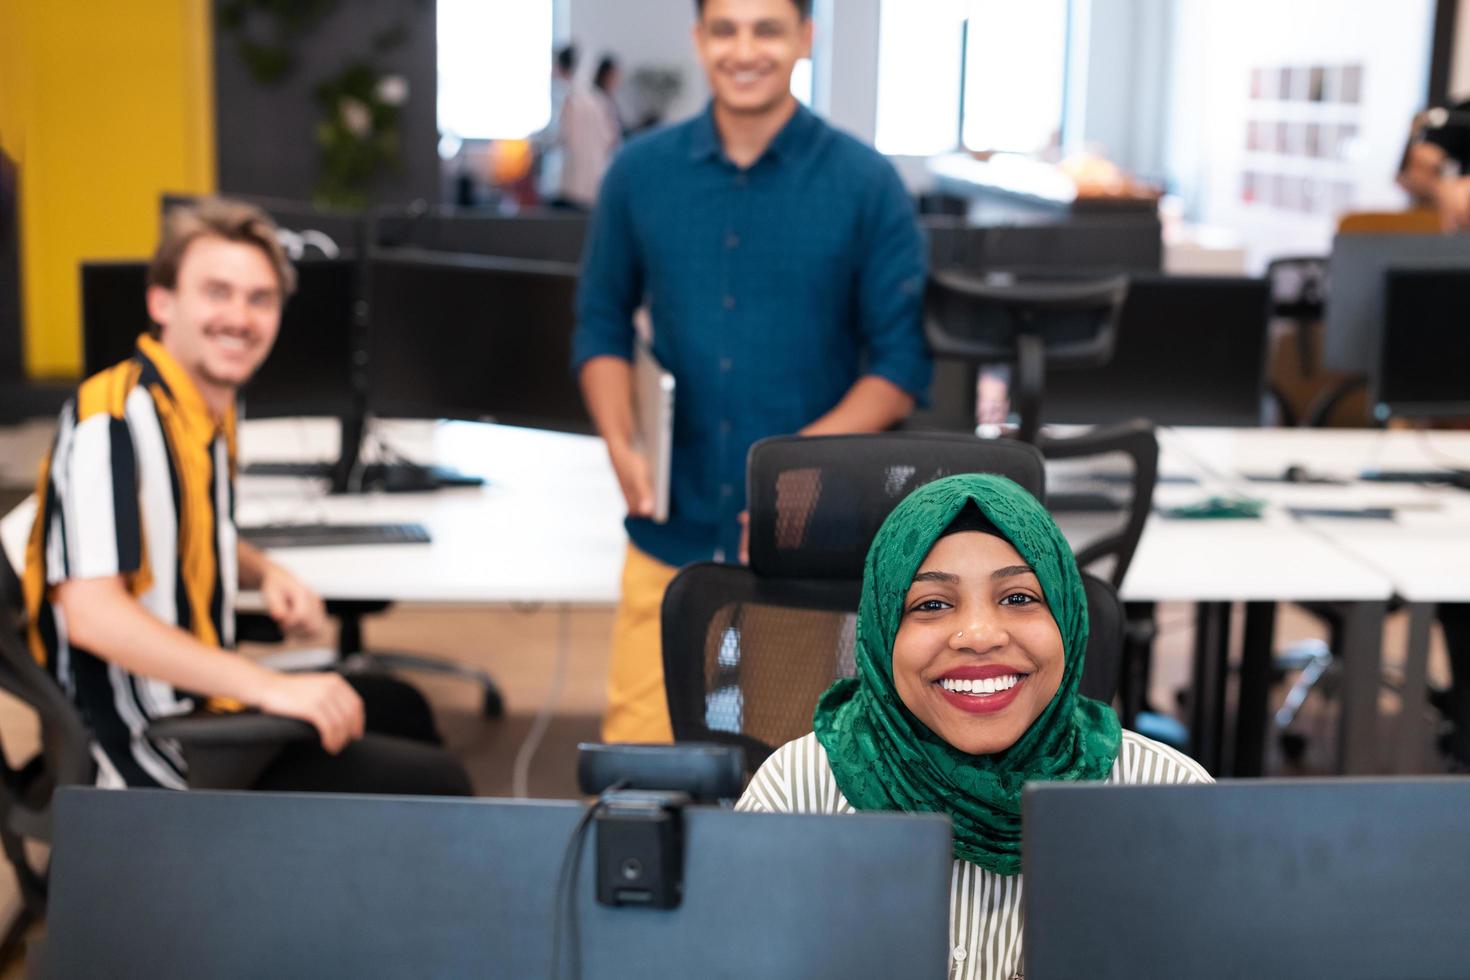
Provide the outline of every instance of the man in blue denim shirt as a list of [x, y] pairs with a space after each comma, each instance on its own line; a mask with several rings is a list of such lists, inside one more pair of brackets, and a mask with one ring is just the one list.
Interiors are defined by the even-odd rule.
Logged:
[[[789, 94], [792, 69], [811, 49], [810, 0], [698, 0], [694, 37], [714, 98], [698, 117], [630, 143], [611, 166], [602, 187], [584, 259], [573, 356], [589, 411], [603, 437], [628, 504], [629, 548], [614, 636], [604, 740], [665, 742], [671, 739], [663, 683], [658, 621], [662, 593], [678, 567], [697, 560], [741, 560], [746, 455], [753, 442], [770, 435], [883, 431], [904, 417], [926, 390], [931, 372], [919, 322], [926, 272], [922, 236], [900, 178], [880, 153], [818, 120]], [[649, 466], [635, 448], [631, 374], [634, 312], [642, 305], [651, 315], [654, 353], [677, 382], [669, 521], [655, 525]]]

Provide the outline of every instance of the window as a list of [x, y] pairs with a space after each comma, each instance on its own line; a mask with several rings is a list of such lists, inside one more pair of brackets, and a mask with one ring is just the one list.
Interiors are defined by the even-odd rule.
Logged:
[[1050, 144], [1061, 127], [1067, 68], [1069, 10], [1072, 0], [1025, 0], [1024, 4], [999, 0], [883, 0], [880, 15], [878, 98], [875, 143], [884, 154], [924, 155], [951, 151], [961, 144], [971, 149], [1032, 151]]
[[518, 139], [527, 137], [548, 125], [551, 111], [550, 82], [553, 45], [553, 0], [437, 0], [438, 122], [440, 132], [468, 139]]
[[880, 13], [876, 130], [874, 143], [884, 154], [927, 155], [953, 150], [957, 144], [960, 107], [962, 30], [965, 7], [963, 0], [928, 0], [920, 4], [910, 0], [883, 0]]
[[811, 107], [813, 99], [813, 59], [801, 59], [795, 63], [791, 81], [791, 90], [793, 95], [804, 105]]
[[1033, 152], [1060, 140], [1066, 72], [1068, 0], [1028, 0], [1020, 4], [1010, 0], [969, 0], [965, 63], [963, 142], [967, 149]]

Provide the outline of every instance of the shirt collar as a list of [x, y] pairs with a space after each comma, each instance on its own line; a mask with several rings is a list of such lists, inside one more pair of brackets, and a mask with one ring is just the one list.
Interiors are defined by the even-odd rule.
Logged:
[[162, 383], [165, 395], [179, 413], [189, 433], [203, 443], [211, 442], [217, 435], [223, 435], [233, 444], [236, 419], [236, 411], [233, 403], [223, 418], [216, 419], [193, 381], [178, 362], [157, 339], [146, 333], [139, 336], [137, 344], [138, 352], [154, 369]]
[[[806, 106], [798, 102], [793, 115], [776, 135], [761, 156], [770, 156], [780, 159], [789, 159], [803, 152], [811, 143], [818, 131], [818, 119]], [[694, 119], [691, 134], [691, 160], [698, 161], [712, 158], [725, 159], [714, 115], [714, 104], [712, 99], [701, 114]]]

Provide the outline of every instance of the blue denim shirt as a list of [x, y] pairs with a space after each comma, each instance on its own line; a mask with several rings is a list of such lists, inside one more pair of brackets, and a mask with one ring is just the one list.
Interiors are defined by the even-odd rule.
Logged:
[[578, 322], [573, 341], [573, 370], [601, 354], [632, 359], [634, 310], [646, 302], [652, 318], [654, 354], [676, 379], [670, 518], [664, 525], [630, 517], [626, 527], [635, 546], [666, 564], [737, 558], [748, 449], [763, 437], [796, 432], [832, 409], [861, 375], [879, 375], [918, 399], [926, 396], [931, 370], [920, 321], [926, 270], [924, 244], [911, 203], [895, 170], [879, 153], [800, 108], [755, 163], [742, 171], [724, 155], [711, 111], [633, 141], [621, 151], [606, 174], [590, 229], [578, 294]]

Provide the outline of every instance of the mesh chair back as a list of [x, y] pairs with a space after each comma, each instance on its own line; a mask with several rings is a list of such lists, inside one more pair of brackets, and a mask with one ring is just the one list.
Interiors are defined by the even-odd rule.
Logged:
[[894, 433], [875, 435], [815, 437], [782, 436], [763, 440], [751, 448], [747, 470], [751, 569], [761, 577], [859, 581], [869, 545], [879, 526], [897, 503], [919, 486], [956, 473], [994, 473], [1010, 478], [1040, 500], [1045, 498], [1044, 457], [1032, 446], [1014, 441], [984, 440], [969, 435]]
[[1046, 363], [1054, 365], [1099, 366], [1106, 363], [1113, 352], [1119, 315], [1129, 286], [1126, 275], [1097, 279], [998, 281], [954, 270], [936, 270], [930, 277], [924, 320], [926, 336], [936, 356], [975, 363], [1012, 361], [1017, 358], [1018, 340], [1023, 335], [1037, 336], [1044, 343]]
[[[741, 566], [701, 563], [685, 567], [669, 585], [662, 607], [663, 654], [667, 695], [675, 741], [705, 741], [739, 745], [745, 749], [747, 769], [753, 773], [775, 748], [812, 730], [812, 717], [818, 698], [837, 678], [854, 676], [858, 581], [769, 579]], [[1123, 610], [1115, 590], [1103, 580], [1083, 574], [1091, 621], [1081, 690], [1084, 695], [1111, 703], [1117, 689], [1123, 648]]]

